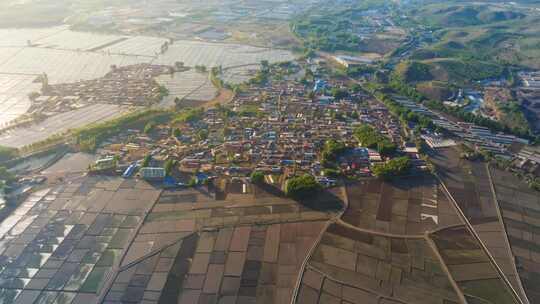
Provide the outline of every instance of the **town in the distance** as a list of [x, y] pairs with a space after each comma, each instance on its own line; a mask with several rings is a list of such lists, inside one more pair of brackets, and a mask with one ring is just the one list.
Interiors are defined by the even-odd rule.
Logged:
[[537, 0], [495, 1], [249, 0], [5, 0], [0, 2], [0, 304], [158, 304], [540, 304], [540, 4]]

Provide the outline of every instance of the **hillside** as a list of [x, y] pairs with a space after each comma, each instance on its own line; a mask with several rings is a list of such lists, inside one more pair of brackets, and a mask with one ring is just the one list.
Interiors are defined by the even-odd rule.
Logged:
[[431, 72], [431, 68], [429, 65], [416, 61], [404, 61], [397, 65], [395, 71], [396, 75], [397, 75], [401, 78], [407, 82], [413, 82], [426, 81], [434, 79], [434, 77]]
[[497, 7], [485, 5], [461, 5], [441, 6], [435, 5], [433, 6], [428, 6], [417, 13], [425, 20], [425, 22], [433, 26], [444, 27], [460, 27], [487, 24], [512, 20], [521, 19], [525, 17], [524, 13], [503, 9]]

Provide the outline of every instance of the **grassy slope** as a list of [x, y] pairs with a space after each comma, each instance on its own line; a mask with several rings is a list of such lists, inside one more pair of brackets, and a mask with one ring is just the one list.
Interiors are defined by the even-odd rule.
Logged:
[[411, 58], [432, 66], [432, 72], [437, 80], [454, 82], [458, 83], [490, 77], [498, 75], [502, 70], [499, 66], [505, 63], [540, 68], [540, 20], [539, 13], [531, 13], [527, 16], [524, 11], [517, 10], [513, 11], [505, 7], [481, 5], [477, 6], [471, 5], [467, 6], [447, 4], [433, 4], [413, 12], [422, 24], [426, 24], [436, 29], [435, 34], [439, 39], [438, 43], [419, 49], [413, 54]]

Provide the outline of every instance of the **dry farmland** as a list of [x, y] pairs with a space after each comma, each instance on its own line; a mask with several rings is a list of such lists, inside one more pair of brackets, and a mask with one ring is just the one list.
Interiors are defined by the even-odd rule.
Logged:
[[436, 153], [433, 158], [434, 162], [437, 167], [438, 173], [448, 190], [474, 228], [479, 237], [489, 250], [516, 290], [522, 294], [523, 290], [519, 281], [518, 274], [513, 264], [513, 257], [506, 242], [506, 232], [503, 220], [497, 213], [497, 207], [491, 187], [486, 164], [479, 161], [473, 162], [459, 157], [459, 152], [456, 147], [448, 148], [437, 149]]
[[446, 226], [462, 223], [450, 203], [438, 187], [436, 180], [430, 176], [423, 176], [391, 182], [385, 182], [378, 180], [371, 180], [348, 186], [347, 190], [349, 198], [349, 207], [343, 216], [343, 220], [349, 224], [360, 228], [389, 233], [399, 234], [420, 235], [427, 231]]
[[516, 260], [519, 274], [531, 303], [535, 303], [540, 301], [540, 290], [539, 286], [540, 278], [540, 197], [537, 192], [528, 188], [528, 186], [510, 173], [492, 168], [491, 173], [497, 196], [497, 200], [501, 210], [506, 228], [509, 242]]

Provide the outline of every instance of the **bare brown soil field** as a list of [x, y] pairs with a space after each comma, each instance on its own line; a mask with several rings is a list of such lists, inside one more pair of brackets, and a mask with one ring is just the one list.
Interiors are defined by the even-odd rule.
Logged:
[[518, 272], [531, 303], [535, 303], [540, 301], [540, 203], [540, 196], [533, 190], [529, 189], [527, 185], [518, 179], [509, 172], [502, 171], [497, 169], [491, 168], [494, 186], [496, 191], [497, 198], [506, 227], [508, 237], [518, 268]]
[[409, 235], [422, 234], [427, 231], [453, 224], [461, 224], [460, 220], [447, 199], [441, 192], [434, 177], [426, 175], [421, 177], [397, 180], [390, 182], [384, 182], [380, 180], [370, 180], [348, 185], [347, 190], [349, 198], [349, 207], [342, 216], [344, 221], [356, 227], [397, 234]]
[[514, 289], [521, 293], [521, 285], [518, 278], [519, 268], [516, 272], [513, 261], [513, 254], [509, 250], [506, 241], [506, 230], [502, 219], [498, 214], [496, 202], [494, 199], [494, 193], [491, 187], [489, 174], [486, 164], [480, 161], [471, 161], [460, 158], [460, 153], [456, 147], [452, 148], [437, 149], [432, 157], [432, 159], [437, 168], [437, 173], [441, 180], [446, 186], [450, 194], [455, 200], [467, 219], [472, 225], [476, 232], [512, 285]]

